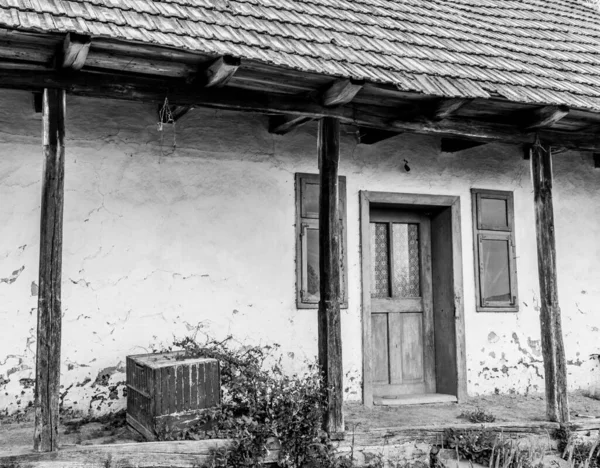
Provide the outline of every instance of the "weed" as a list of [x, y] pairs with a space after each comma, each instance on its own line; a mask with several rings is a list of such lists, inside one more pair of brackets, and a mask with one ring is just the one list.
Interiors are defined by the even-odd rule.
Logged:
[[459, 431], [452, 429], [445, 431], [445, 448], [455, 449], [458, 460], [463, 459], [491, 467], [516, 468], [534, 468], [543, 467], [542, 460], [547, 448], [539, 445], [531, 444], [524, 446], [517, 441], [497, 434], [488, 429], [482, 428], [478, 430], [465, 430]]
[[564, 460], [566, 460], [571, 468], [600, 468], [600, 437], [593, 442], [581, 440], [575, 437], [571, 431], [567, 427], [563, 427], [555, 432], [555, 436], [558, 440], [558, 449], [561, 453]]
[[466, 419], [473, 423], [484, 423], [495, 422], [496, 418], [492, 413], [488, 413], [483, 409], [478, 406], [475, 410], [469, 411], [465, 411], [458, 416], [459, 418]]

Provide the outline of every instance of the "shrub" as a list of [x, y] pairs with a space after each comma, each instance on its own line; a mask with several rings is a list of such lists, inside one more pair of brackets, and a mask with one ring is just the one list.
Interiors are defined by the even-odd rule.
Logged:
[[257, 466], [267, 454], [268, 447], [279, 448], [278, 465], [286, 468], [313, 467], [326, 468], [348, 468], [352, 466], [352, 456], [338, 457], [328, 435], [321, 428], [327, 390], [323, 388], [320, 371], [316, 363], [307, 361], [305, 372], [291, 375], [283, 371], [277, 345], [235, 347], [231, 337], [221, 341], [210, 338], [201, 343], [191, 336], [174, 342], [174, 346], [186, 350], [182, 358], [210, 357], [219, 360], [221, 368], [222, 403], [220, 407], [209, 410], [195, 426], [183, 432], [159, 434], [162, 440], [185, 439], [228, 438], [234, 440], [231, 447], [214, 452], [211, 466]]

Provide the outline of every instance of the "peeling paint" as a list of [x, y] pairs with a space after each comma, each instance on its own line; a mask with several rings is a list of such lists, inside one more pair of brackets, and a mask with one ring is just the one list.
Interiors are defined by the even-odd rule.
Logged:
[[24, 270], [26, 266], [22, 266], [20, 269], [13, 271], [9, 277], [5, 278], [0, 278], [0, 283], [13, 284], [19, 277]]

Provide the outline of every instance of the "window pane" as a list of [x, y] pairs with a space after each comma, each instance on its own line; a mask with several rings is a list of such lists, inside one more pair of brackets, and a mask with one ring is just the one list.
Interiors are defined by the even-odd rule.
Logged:
[[370, 223], [371, 236], [370, 234], [372, 271], [371, 278], [371, 296], [377, 298], [390, 297], [389, 288], [389, 243], [388, 224], [384, 223]]
[[482, 228], [508, 228], [508, 219], [507, 200], [503, 199], [499, 199], [485, 198], [481, 197], [480, 202], [481, 220], [480, 220]]
[[[319, 257], [319, 230], [312, 228], [306, 230], [307, 240], [306, 246], [307, 252], [306, 295], [303, 300], [307, 302], [318, 302], [320, 298], [320, 280]], [[340, 242], [340, 298], [343, 303], [345, 299], [344, 277], [345, 279], [344, 262], [343, 260], [345, 255], [343, 242]], [[340, 238], [343, 238], [343, 227], [340, 226], [341, 234]]]
[[320, 294], [319, 256], [319, 231], [316, 229], [307, 229], [307, 280], [306, 284], [307, 286], [306, 290], [307, 296], [304, 300], [309, 301], [318, 301]]
[[319, 218], [319, 184], [311, 183], [306, 183], [303, 188], [302, 199], [302, 217]]
[[481, 280], [483, 305], [489, 302], [503, 302], [512, 303], [511, 292], [510, 288], [509, 255], [510, 250], [508, 240], [502, 239], [481, 239]]
[[420, 289], [419, 236], [418, 224], [394, 223], [392, 229], [393, 255], [393, 286], [394, 295], [398, 297], [420, 297], [421, 293]]

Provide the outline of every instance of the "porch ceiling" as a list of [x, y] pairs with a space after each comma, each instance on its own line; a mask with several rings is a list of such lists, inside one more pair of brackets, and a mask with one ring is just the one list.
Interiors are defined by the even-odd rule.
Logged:
[[79, 71], [55, 67], [57, 52], [63, 48], [65, 34], [41, 33], [2, 29], [0, 33], [0, 87], [36, 91], [46, 88], [66, 88], [69, 94], [160, 103], [168, 96], [170, 104], [181, 106], [200, 106], [296, 117], [296, 123], [288, 124], [288, 130], [313, 118], [332, 116], [339, 118], [343, 123], [356, 125], [364, 129], [379, 129], [398, 133], [408, 132], [470, 139], [483, 142], [496, 141], [517, 144], [532, 144], [536, 131], [546, 143], [560, 147], [600, 151], [600, 113], [591, 110], [518, 103], [499, 97], [460, 99], [403, 91], [392, 85], [372, 82], [347, 81], [348, 86], [356, 88], [339, 104], [328, 104], [322, 96], [339, 79], [331, 75], [306, 72], [249, 59], [240, 61], [236, 70], [225, 86], [207, 88], [199, 77], [217, 57], [201, 53], [155, 45], [93, 37], [83, 68]]

